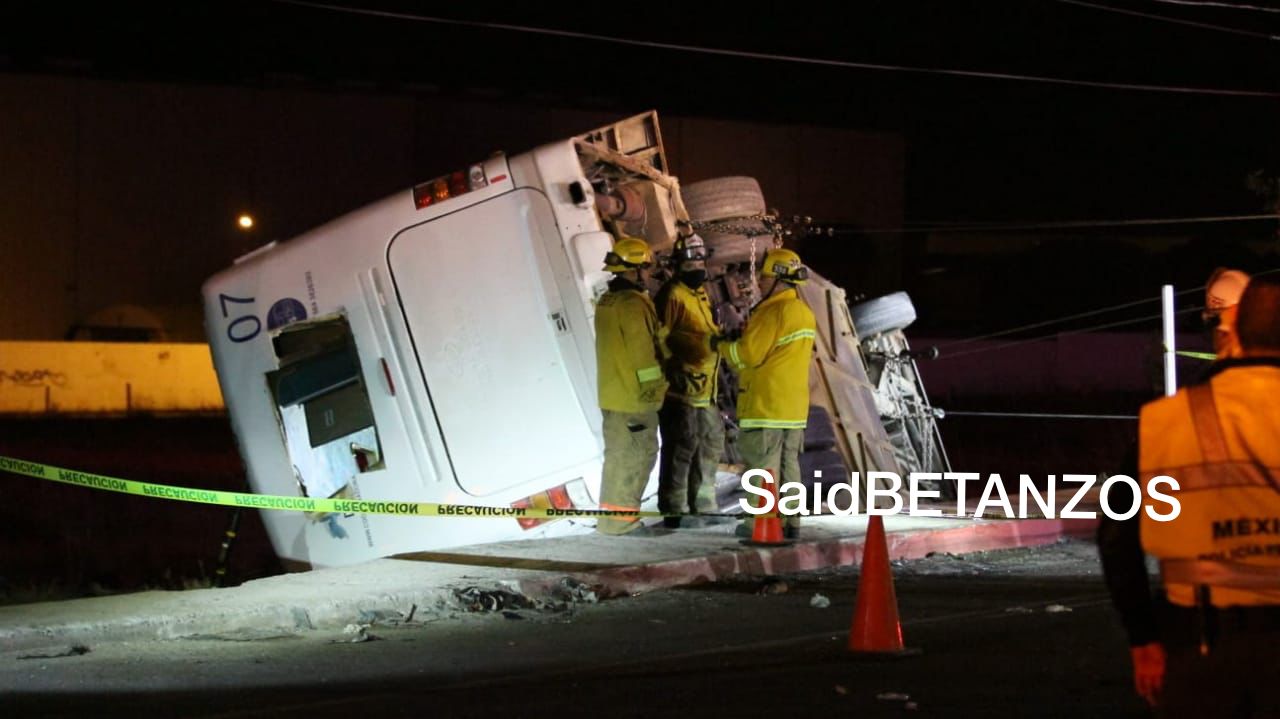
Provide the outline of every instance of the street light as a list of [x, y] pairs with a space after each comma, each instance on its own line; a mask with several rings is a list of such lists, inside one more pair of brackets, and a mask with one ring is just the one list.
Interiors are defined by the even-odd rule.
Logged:
[[255, 222], [253, 217], [247, 213], [241, 213], [237, 220], [238, 227], [242, 230], [247, 231], [253, 228]]

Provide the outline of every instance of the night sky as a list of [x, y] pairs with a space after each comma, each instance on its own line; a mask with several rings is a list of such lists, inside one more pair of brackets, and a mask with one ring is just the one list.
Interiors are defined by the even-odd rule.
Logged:
[[[380, 93], [432, 93], [632, 114], [650, 108], [682, 115], [892, 131], [906, 138], [905, 221], [910, 229], [932, 224], [1023, 223], [1239, 215], [1267, 213], [1267, 201], [1245, 186], [1249, 172], [1280, 172], [1280, 40], [1280, 13], [1176, 4], [1167, 0], [1112, 0], [1086, 4], [1056, 0], [859, 1], [842, 4], [767, 3], [734, 5], [685, 3], [526, 5], [385, 2], [342, 7], [608, 36], [622, 39], [897, 67], [1032, 76], [1086, 82], [1272, 93], [1266, 97], [1106, 88], [710, 55], [681, 50], [345, 12], [297, 3], [101, 3], [69, 10], [43, 3], [9, 3], [0, 22], [0, 71], [240, 86], [287, 85]], [[881, 228], [847, 228], [808, 252], [835, 278], [858, 279], [874, 293], [900, 284], [935, 309], [922, 326], [948, 333], [956, 323], [940, 296], [965, 291], [980, 294], [994, 311], [964, 323], [969, 332], [1152, 294], [1163, 281], [1194, 287], [1219, 263], [1258, 271], [1280, 266], [1274, 221], [1183, 225], [902, 234], [902, 272], [881, 282], [861, 272]]]

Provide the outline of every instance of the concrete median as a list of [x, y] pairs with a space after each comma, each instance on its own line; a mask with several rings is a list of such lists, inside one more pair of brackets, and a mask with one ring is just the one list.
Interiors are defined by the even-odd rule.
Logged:
[[[229, 588], [162, 592], [154, 591], [75, 600], [0, 607], [0, 645], [9, 651], [100, 642], [218, 636], [232, 639], [282, 635], [385, 621], [422, 622], [468, 612], [503, 609], [503, 597], [515, 598], [526, 607], [560, 606], [730, 578], [799, 572], [860, 563], [867, 518], [826, 516], [807, 519], [799, 542], [779, 548], [746, 547], [737, 542], [731, 525], [633, 538], [586, 535], [462, 547], [397, 559], [382, 559], [354, 566], [269, 577]], [[1010, 521], [886, 516], [890, 559], [920, 558], [934, 552], [963, 552], [1042, 545], [1065, 537], [1091, 534], [1097, 522], [1090, 520], [1035, 519]], [[488, 593], [494, 601], [476, 603], [474, 597]]]

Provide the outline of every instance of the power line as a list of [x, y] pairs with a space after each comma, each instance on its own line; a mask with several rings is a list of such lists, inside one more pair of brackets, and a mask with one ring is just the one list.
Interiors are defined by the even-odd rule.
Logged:
[[1280, 216], [1273, 214], [1255, 214], [1248, 215], [1206, 216], [1174, 218], [1145, 218], [1102, 220], [1060, 221], [1017, 223], [976, 223], [953, 225], [921, 223], [913, 225], [909, 224], [899, 228], [879, 228], [848, 230], [833, 230], [837, 234], [885, 234], [914, 233], [947, 233], [993, 231], [1011, 231], [1053, 229], [1079, 229], [1136, 226], [1151, 226], [1280, 220]]
[[1273, 41], [1280, 40], [1280, 36], [1217, 25], [1173, 18], [1166, 16], [1120, 8], [1077, 0], [1055, 0], [1057, 2], [1125, 15], [1203, 29], [1268, 40]]
[[[1150, 303], [1159, 300], [1158, 296], [1143, 299], [1075, 314], [1016, 327], [967, 338], [943, 345], [938, 348], [940, 352], [952, 348], [979, 341], [1062, 323]], [[1178, 294], [1184, 294], [1196, 290], [1189, 290]]]
[[[1137, 306], [1152, 302], [1158, 301], [1159, 297], [1150, 297], [1120, 304], [1105, 307], [1021, 326], [1006, 329], [962, 339], [940, 346], [939, 351], [979, 341], [1039, 328]], [[1175, 298], [1190, 294], [1197, 293], [1205, 289], [1208, 285], [1202, 285], [1175, 293]], [[1253, 277], [1264, 276], [1280, 272], [1280, 268], [1275, 268], [1255, 273]], [[1071, 333], [1063, 333], [1040, 337], [1035, 339], [1045, 339]], [[1088, 331], [1095, 328], [1086, 328], [1078, 331]]]
[[1050, 413], [1009, 412], [975, 411], [961, 411], [945, 410], [945, 416], [976, 417], [1023, 418], [1081, 419], [1132, 420], [1138, 419], [1138, 415], [1096, 414]]
[[1152, 2], [1157, 2], [1175, 5], [1198, 7], [1209, 7], [1253, 11], [1257, 11], [1271, 13], [1280, 13], [1280, 8], [1223, 2], [1215, 2], [1208, 0], [1152, 0]]
[[1197, 95], [1272, 98], [1280, 98], [1280, 92], [1092, 81], [1053, 77], [928, 67], [919, 67], [857, 62], [718, 48], [636, 39], [593, 33], [499, 23], [465, 20], [360, 8], [301, 0], [270, 0], [275, 3], [343, 13], [454, 26], [525, 33], [638, 47], [747, 59], [773, 61], [841, 68], [941, 75], [959, 77], [1017, 81], [1090, 88]]
[[[1068, 331], [1049, 334], [1002, 344], [994, 347], [983, 347], [953, 354], [939, 356], [935, 361], [960, 357], [975, 354], [999, 350], [1041, 341], [1117, 327], [1146, 322], [1162, 318], [1163, 314], [1155, 314], [1128, 320], [1124, 320]], [[1177, 311], [1175, 315], [1180, 315], [1203, 310], [1202, 305]]]

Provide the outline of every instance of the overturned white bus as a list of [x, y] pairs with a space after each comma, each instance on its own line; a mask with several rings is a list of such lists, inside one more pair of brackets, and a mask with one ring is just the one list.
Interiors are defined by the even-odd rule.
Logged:
[[[602, 464], [599, 411], [596, 404], [593, 308], [609, 277], [600, 266], [614, 239], [609, 228], [645, 237], [657, 252], [669, 248], [688, 219], [677, 181], [667, 171], [656, 113], [649, 113], [511, 157], [499, 154], [351, 213], [296, 238], [258, 248], [206, 282], [203, 289], [207, 331], [225, 401], [254, 492], [265, 494], [556, 508], [595, 508]], [[443, 547], [583, 531], [592, 523], [575, 520], [432, 518], [371, 515], [317, 515], [265, 510], [264, 519], [277, 554], [291, 566], [330, 566]], [[843, 292], [818, 278], [808, 293], [825, 337], [815, 360], [814, 399], [831, 440], [821, 450], [849, 467], [897, 469], [894, 450], [879, 421]], [[729, 308], [750, 267], [744, 256], [735, 264], [720, 264], [718, 298]]]

